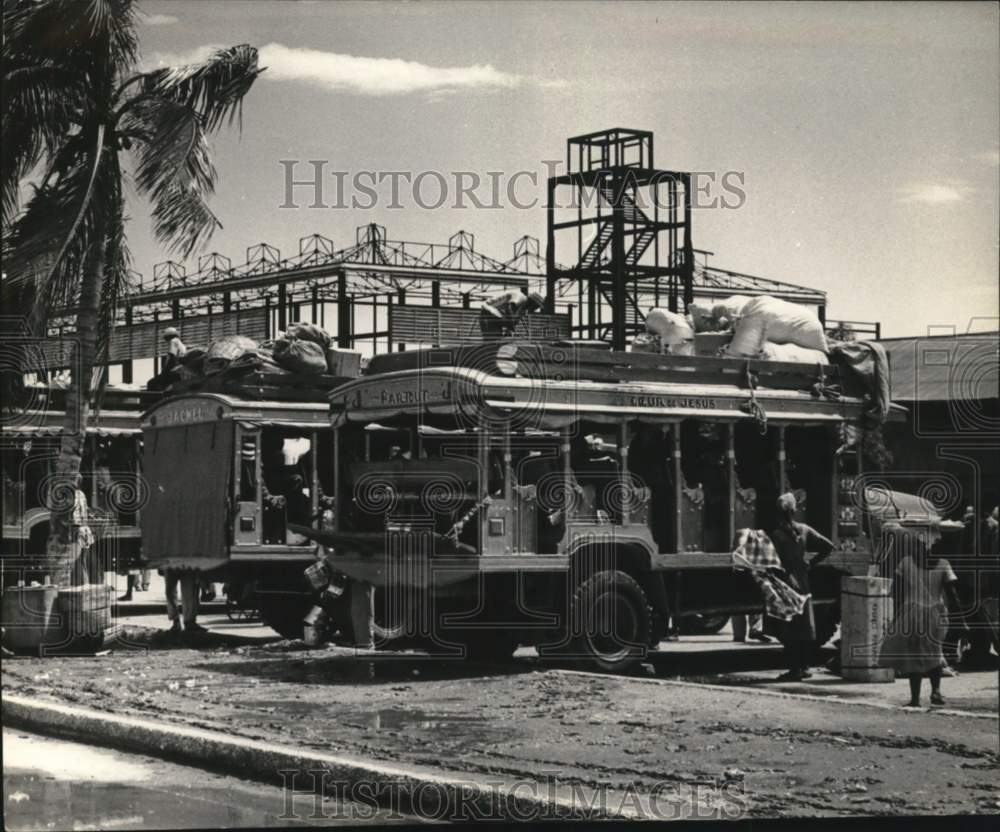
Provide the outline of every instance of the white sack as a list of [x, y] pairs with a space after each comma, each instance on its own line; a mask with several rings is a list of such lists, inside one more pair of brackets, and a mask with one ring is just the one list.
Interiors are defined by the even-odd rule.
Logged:
[[656, 353], [661, 353], [662, 349], [659, 337], [649, 332], [637, 334], [633, 339], [631, 346], [631, 352]]
[[694, 328], [683, 315], [660, 308], [654, 308], [646, 316], [645, 323], [647, 331], [659, 336], [661, 342], [665, 345], [677, 344], [684, 341], [693, 341], [694, 335]]
[[665, 350], [665, 354], [674, 355], [690, 356], [695, 354], [695, 346], [693, 340], [686, 340], [666, 345]]
[[778, 344], [794, 344], [803, 347], [827, 352], [827, 345], [824, 331], [817, 315], [808, 308], [768, 296], [761, 296], [752, 299], [743, 306], [742, 314], [736, 325], [734, 337], [728, 349], [729, 354], [753, 357], [760, 353], [766, 342]]
[[712, 307], [712, 315], [716, 320], [727, 319], [732, 326], [742, 316], [744, 307], [752, 299], [748, 296], [738, 295], [734, 295], [716, 304]]
[[694, 332], [710, 332], [717, 331], [719, 327], [713, 315], [712, 309], [701, 304], [693, 303], [689, 305], [689, 314], [693, 323]]
[[798, 346], [794, 344], [776, 344], [767, 342], [764, 347], [759, 357], [767, 360], [789, 362], [797, 362], [813, 364], [829, 364], [827, 355], [821, 351]]

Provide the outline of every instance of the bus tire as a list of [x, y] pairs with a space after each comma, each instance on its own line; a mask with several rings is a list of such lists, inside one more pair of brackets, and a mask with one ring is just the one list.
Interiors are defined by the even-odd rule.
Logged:
[[645, 656], [652, 632], [652, 612], [647, 596], [638, 582], [628, 574], [619, 570], [607, 570], [593, 574], [578, 586], [571, 600], [570, 621], [576, 654], [605, 672], [621, 672], [627, 670]]
[[405, 637], [410, 630], [408, 611], [399, 609], [390, 609], [388, 600], [391, 596], [384, 587], [373, 587], [373, 603], [374, 613], [372, 625], [372, 633], [376, 643], [385, 644]]

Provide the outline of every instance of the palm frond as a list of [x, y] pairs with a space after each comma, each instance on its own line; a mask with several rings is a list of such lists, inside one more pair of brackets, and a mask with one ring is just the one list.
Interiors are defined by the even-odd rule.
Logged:
[[92, 155], [79, 151], [86, 144], [82, 135], [69, 140], [61, 158], [65, 165], [43, 185], [35, 189], [23, 212], [11, 227], [8, 241], [9, 249], [5, 267], [9, 275], [4, 282], [4, 300], [30, 297], [31, 303], [32, 330], [36, 332], [43, 331], [45, 315], [54, 310], [64, 310], [73, 306], [89, 251], [105, 225], [104, 213], [114, 204], [114, 183], [109, 181], [108, 162], [114, 154], [102, 154], [100, 163], [94, 167]]
[[176, 184], [189, 188], [196, 188], [206, 195], [213, 192], [216, 180], [216, 175], [201, 117], [188, 106], [166, 99], [145, 96], [127, 111], [119, 124], [118, 134], [133, 140], [133, 151], [136, 161], [136, 184], [139, 191], [153, 197], [163, 188]]
[[152, 199], [154, 234], [159, 241], [187, 256], [197, 247], [205, 243], [220, 223], [208, 206], [207, 199], [214, 191], [216, 174], [201, 116], [185, 104], [151, 95], [142, 95], [122, 114], [118, 132], [132, 140], [135, 160], [135, 183], [138, 191]]
[[19, 184], [47, 156], [53, 155], [79, 118], [82, 102], [88, 99], [87, 86], [70, 68], [53, 61], [43, 61], [34, 66], [12, 65], [8, 61], [3, 76], [3, 118], [0, 130], [0, 146], [2, 150], [2, 164], [1, 177], [3, 222], [9, 223], [18, 209]]
[[143, 75], [142, 88], [146, 94], [183, 104], [201, 115], [205, 129], [213, 133], [227, 118], [230, 123], [239, 116], [241, 124], [242, 101], [262, 69], [258, 67], [258, 54], [256, 48], [245, 44], [216, 51], [206, 62], [186, 66], [158, 69]]
[[222, 224], [208, 206], [202, 194], [195, 190], [172, 185], [164, 189], [154, 202], [152, 215], [155, 238], [171, 251], [181, 253], [186, 259], [195, 249], [203, 248], [217, 228], [221, 228]]
[[135, 64], [138, 48], [134, 0], [7, 0], [4, 11], [4, 50], [12, 54], [33, 55], [37, 57], [56, 56], [73, 63], [83, 71], [89, 57], [107, 52], [101, 46], [102, 40], [110, 51], [109, 57], [115, 66], [124, 70]]

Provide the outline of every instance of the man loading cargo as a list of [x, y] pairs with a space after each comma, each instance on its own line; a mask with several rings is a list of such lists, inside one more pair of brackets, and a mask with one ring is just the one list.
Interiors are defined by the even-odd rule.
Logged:
[[180, 338], [178, 330], [174, 327], [169, 327], [163, 331], [163, 337], [167, 344], [167, 351], [163, 358], [163, 372], [173, 369], [181, 364], [183, 359], [187, 352], [187, 348]]
[[529, 314], [543, 311], [545, 304], [544, 298], [538, 293], [508, 292], [483, 302], [480, 308], [480, 327], [483, 337], [489, 341], [512, 336], [521, 320]]

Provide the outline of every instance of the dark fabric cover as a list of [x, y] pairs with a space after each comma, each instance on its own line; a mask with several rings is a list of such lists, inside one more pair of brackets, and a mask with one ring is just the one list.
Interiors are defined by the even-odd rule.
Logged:
[[144, 558], [155, 566], [185, 566], [209, 568], [227, 557], [227, 500], [234, 439], [233, 423], [226, 421], [154, 430], [145, 440], [143, 465], [150, 492], [150, 502], [142, 511], [142, 534]]
[[291, 339], [280, 339], [275, 344], [273, 351], [273, 356], [276, 363], [283, 368], [291, 372], [307, 375], [316, 375], [324, 373], [327, 368], [325, 352], [323, 348], [311, 341]]
[[853, 375], [861, 385], [864, 392], [870, 396], [871, 402], [866, 414], [867, 418], [874, 424], [882, 424], [888, 416], [890, 404], [890, 375], [888, 362], [884, 348], [876, 342], [858, 341], [860, 342], [837, 342], [830, 345], [829, 356], [845, 371]]
[[324, 351], [331, 346], [332, 341], [330, 335], [323, 329], [311, 323], [298, 322], [291, 325], [288, 329], [286, 334], [289, 339], [296, 339], [313, 342], [320, 346]]

